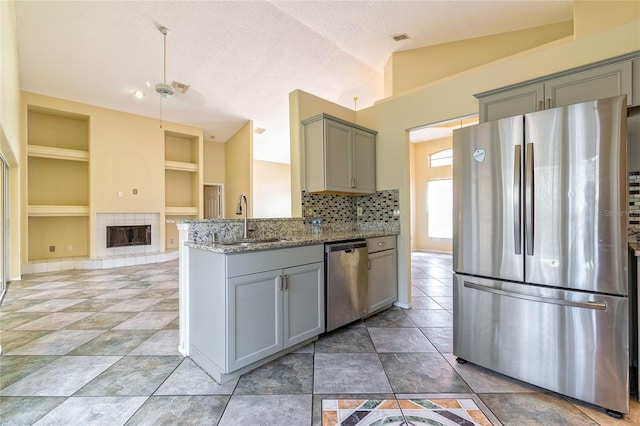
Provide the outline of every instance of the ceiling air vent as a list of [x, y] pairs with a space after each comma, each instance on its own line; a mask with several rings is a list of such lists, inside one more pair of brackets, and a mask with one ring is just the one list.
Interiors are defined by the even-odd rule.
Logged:
[[171, 83], [171, 87], [173, 87], [175, 91], [175, 92], [183, 94], [187, 92], [190, 87], [190, 85], [187, 85], [176, 81], [172, 81]]
[[410, 38], [406, 33], [404, 34], [400, 34], [392, 36], [392, 38], [396, 41], [401, 41], [409, 39]]

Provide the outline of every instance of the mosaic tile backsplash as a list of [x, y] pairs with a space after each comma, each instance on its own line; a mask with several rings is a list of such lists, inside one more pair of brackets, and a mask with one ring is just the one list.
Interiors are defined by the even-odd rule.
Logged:
[[[310, 223], [316, 217], [322, 219], [323, 225], [332, 225], [356, 222], [360, 223], [383, 222], [390, 224], [399, 223], [399, 214], [399, 189], [375, 192], [374, 194], [359, 196], [353, 196], [302, 192], [302, 208], [304, 223]], [[362, 215], [358, 217], [357, 212], [358, 207], [362, 208]]]
[[640, 172], [630, 172], [629, 175], [628, 214], [629, 223], [628, 228], [629, 242], [636, 242], [640, 241]]

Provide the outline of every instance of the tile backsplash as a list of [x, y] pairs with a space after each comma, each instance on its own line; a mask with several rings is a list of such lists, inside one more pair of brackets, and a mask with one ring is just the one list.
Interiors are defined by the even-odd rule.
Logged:
[[640, 172], [630, 172], [629, 175], [628, 211], [628, 218], [629, 222], [628, 229], [629, 241], [635, 242], [640, 241]]
[[[305, 224], [310, 224], [313, 218], [321, 218], [324, 225], [337, 225], [359, 223], [385, 222], [391, 224], [399, 224], [399, 189], [381, 191], [368, 195], [356, 196], [302, 192], [302, 213]], [[358, 216], [358, 207], [362, 208], [362, 214]]]

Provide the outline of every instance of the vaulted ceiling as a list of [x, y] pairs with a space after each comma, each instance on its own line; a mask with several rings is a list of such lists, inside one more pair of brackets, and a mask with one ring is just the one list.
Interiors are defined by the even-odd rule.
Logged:
[[[393, 52], [543, 25], [572, 19], [573, 1], [538, 1], [534, 0], [476, 1], [362, 1], [16, 1], [17, 31], [21, 89], [117, 110], [193, 125], [204, 129], [205, 140], [224, 142], [249, 120], [266, 132], [254, 135], [254, 155], [256, 159], [289, 163], [289, 116], [288, 95], [292, 90], [301, 89], [349, 108], [354, 108], [354, 96], [358, 98], [357, 109], [367, 107], [383, 97], [383, 68]], [[154, 90], [154, 84], [163, 82], [163, 36], [158, 29], [161, 25], [167, 27], [166, 79], [190, 85], [186, 93], [163, 99]], [[407, 33], [410, 39], [398, 42], [393, 40], [392, 35]], [[135, 89], [146, 93], [141, 100], [133, 95]]]

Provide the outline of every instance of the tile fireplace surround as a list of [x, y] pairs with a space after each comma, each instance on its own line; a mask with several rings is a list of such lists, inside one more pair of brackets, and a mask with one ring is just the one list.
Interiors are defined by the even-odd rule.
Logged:
[[[97, 254], [98, 258], [119, 255], [128, 255], [145, 253], [160, 252], [160, 247], [159, 241], [160, 239], [159, 219], [160, 215], [157, 213], [98, 213], [96, 223]], [[139, 226], [141, 225], [151, 225], [151, 245], [145, 245], [107, 248], [106, 226]]]
[[[115, 267], [139, 265], [173, 260], [178, 258], [178, 251], [160, 252], [160, 230], [159, 226], [160, 218], [159, 213], [98, 213], [96, 219], [96, 232], [97, 258], [93, 259], [84, 257], [78, 258], [47, 259], [39, 261], [34, 261], [22, 266], [22, 274], [78, 269], [106, 269]], [[151, 245], [106, 248], [106, 226], [124, 226], [127, 225], [151, 225]]]

